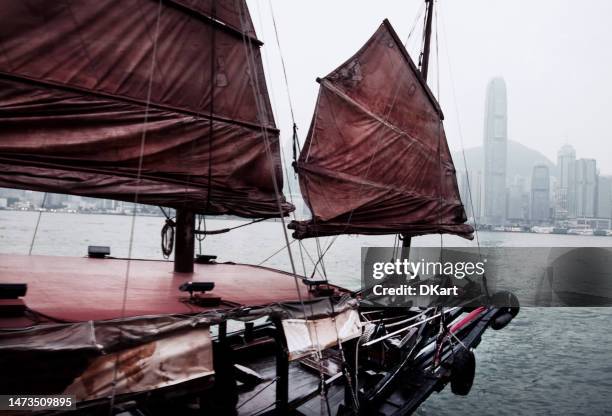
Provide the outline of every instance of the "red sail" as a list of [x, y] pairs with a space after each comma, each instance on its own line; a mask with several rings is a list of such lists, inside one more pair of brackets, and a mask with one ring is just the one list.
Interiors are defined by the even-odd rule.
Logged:
[[[7, 0], [2, 2], [0, 23], [0, 186], [132, 201], [138, 196], [138, 202], [175, 207], [188, 207], [202, 213], [265, 217], [279, 215], [273, 177], [282, 190], [282, 175], [278, 137], [267, 92], [259, 48], [245, 1], [191, 0], [89, 0], [62, 2], [39, 0]], [[280, 196], [285, 214], [293, 208]]]
[[299, 175], [302, 194], [313, 214], [312, 220], [291, 222], [295, 238], [343, 234], [388, 234], [403, 233], [411, 236], [434, 233], [449, 233], [471, 238], [472, 227], [466, 224], [466, 215], [459, 196], [454, 167], [447, 144], [442, 123], [443, 115], [436, 101], [387, 20], [354, 56], [322, 80], [314, 116], [307, 139], [296, 166]]

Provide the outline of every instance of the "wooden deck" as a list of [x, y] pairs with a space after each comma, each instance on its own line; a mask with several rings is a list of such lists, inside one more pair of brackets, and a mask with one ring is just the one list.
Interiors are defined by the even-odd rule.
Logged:
[[[0, 255], [0, 283], [28, 283], [28, 292], [24, 299], [28, 308], [61, 320], [72, 321], [98, 320], [152, 314], [189, 313], [207, 310], [229, 308], [229, 304], [206, 308], [197, 307], [185, 301], [189, 295], [178, 290], [181, 284], [190, 281], [215, 282], [215, 288], [210, 294], [228, 302], [241, 305], [262, 305], [282, 301], [298, 300], [295, 281], [291, 274], [267, 268], [249, 265], [225, 263], [221, 264], [196, 264], [193, 274], [173, 273], [173, 262], [152, 260], [98, 259], [82, 257], [29, 256], [19, 255]], [[299, 281], [300, 290], [304, 299], [309, 298], [306, 286]], [[0, 327], [9, 326], [14, 319], [0, 318]], [[127, 293], [124, 313], [123, 304], [125, 288]], [[129, 277], [126, 290], [126, 275], [129, 263]]]

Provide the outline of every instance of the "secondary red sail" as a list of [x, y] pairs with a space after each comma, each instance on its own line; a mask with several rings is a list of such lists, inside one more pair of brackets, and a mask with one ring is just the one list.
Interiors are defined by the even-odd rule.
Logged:
[[466, 215], [459, 195], [454, 167], [447, 144], [442, 123], [443, 115], [437, 102], [387, 20], [356, 54], [329, 75], [319, 81], [320, 89], [317, 104], [309, 133], [296, 166], [299, 176], [301, 192], [313, 215], [309, 221], [295, 221], [290, 224], [296, 238], [343, 234], [389, 234], [402, 233], [411, 236], [434, 233], [452, 233], [471, 239], [473, 228], [465, 223]]
[[[189, 208], [207, 214], [234, 214], [246, 217], [267, 217], [280, 215], [273, 180], [282, 190], [282, 174], [278, 136], [266, 87], [259, 46], [245, 1], [193, 0], [89, 0], [62, 2], [39, 0], [7, 0], [2, 3], [0, 25], [0, 186], [132, 201], [150, 204]], [[284, 215], [293, 209], [280, 194]]]

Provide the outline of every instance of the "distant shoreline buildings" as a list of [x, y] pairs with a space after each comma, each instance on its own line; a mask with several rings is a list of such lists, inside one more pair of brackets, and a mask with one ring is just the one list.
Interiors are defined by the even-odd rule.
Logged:
[[557, 157], [558, 181], [556, 195], [556, 215], [557, 219], [572, 217], [576, 215], [575, 196], [575, 171], [576, 153], [572, 146], [568, 145], [564, 145], [558, 152]]
[[4, 188], [0, 188], [0, 209], [7, 209], [28, 211], [29, 210], [41, 210], [58, 212], [81, 213], [96, 213], [126, 215], [130, 215], [134, 213], [134, 208], [139, 215], [162, 215], [159, 207], [106, 199], [102, 199], [63, 194], [47, 193], [25, 190]]
[[529, 174], [508, 176], [508, 167], [514, 155], [508, 153], [507, 114], [507, 97], [506, 84], [503, 78], [498, 77], [490, 80], [486, 91], [483, 141], [484, 159], [481, 166], [468, 166], [466, 171], [459, 172], [458, 179], [460, 192], [468, 217], [472, 223], [488, 228], [548, 226], [561, 232], [569, 230], [612, 230], [612, 177], [599, 174], [596, 159], [577, 158], [574, 148], [567, 143], [558, 150], [556, 166], [539, 163], [534, 163]]
[[534, 166], [531, 180], [530, 219], [533, 224], [546, 224], [550, 222], [551, 215], [550, 206], [550, 199], [551, 195], [550, 190], [550, 172], [548, 166], [544, 165], [538, 165]]

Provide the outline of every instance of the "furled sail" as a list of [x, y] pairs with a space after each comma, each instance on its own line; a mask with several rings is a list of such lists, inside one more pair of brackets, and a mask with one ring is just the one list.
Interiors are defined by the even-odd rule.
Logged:
[[411, 236], [434, 233], [449, 233], [471, 238], [473, 228], [465, 223], [466, 215], [459, 195], [455, 172], [442, 125], [443, 116], [438, 104], [389, 23], [386, 19], [378, 30], [356, 54], [329, 75], [319, 81], [320, 90], [314, 115], [307, 138], [296, 165], [302, 194], [313, 215], [309, 221], [295, 221], [290, 224], [296, 238], [343, 234], [388, 234], [401, 233]]
[[[132, 201], [165, 206], [189, 208], [201, 213], [238, 215], [246, 217], [267, 217], [280, 215], [273, 179], [282, 190], [282, 174], [278, 134], [271, 109], [257, 40], [245, 1], [193, 0], [88, 0], [61, 2], [41, 0], [7, 0], [2, 2], [0, 24], [0, 186]], [[294, 208], [279, 195], [284, 215]]]

